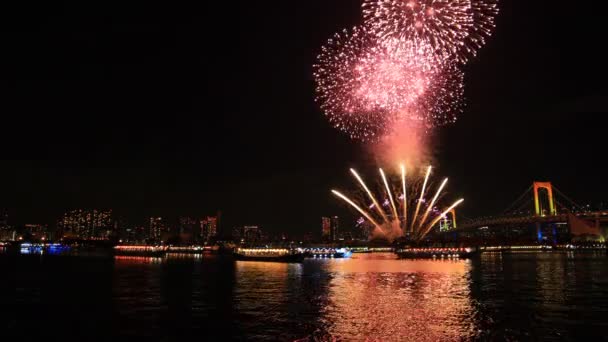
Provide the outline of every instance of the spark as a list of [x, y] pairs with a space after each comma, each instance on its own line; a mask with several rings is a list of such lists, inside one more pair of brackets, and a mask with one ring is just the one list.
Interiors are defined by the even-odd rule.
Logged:
[[[378, 204], [376, 197], [370, 188], [369, 189], [360, 176], [351, 168], [351, 172], [359, 182], [374, 204], [370, 206], [361, 205], [351, 200], [336, 190], [331, 190], [335, 195], [341, 198], [354, 208], [368, 221], [380, 230], [383, 236], [391, 241], [404, 235], [404, 227], [407, 227], [408, 208], [414, 208], [413, 203], [408, 204], [408, 197], [411, 202], [417, 202], [416, 210], [410, 225], [411, 234], [409, 236], [414, 240], [419, 241], [425, 237], [428, 233], [446, 213], [462, 202], [462, 200], [458, 201], [451, 206], [443, 213], [438, 216], [434, 206], [440, 201], [442, 192], [447, 183], [447, 177], [443, 180], [430, 201], [425, 201], [424, 197], [430, 178], [432, 166], [427, 167], [423, 183], [420, 194], [417, 193], [418, 187], [411, 184], [414, 183], [419, 184], [417, 180], [410, 182], [411, 189], [407, 189], [406, 176], [406, 165], [400, 164], [400, 182], [403, 189], [403, 197], [398, 193], [393, 194], [391, 183], [391, 178], [379, 167], [379, 171], [382, 182], [381, 188], [387, 192], [388, 199], [385, 200], [385, 206], [390, 206], [395, 219], [389, 221], [385, 213]], [[416, 222], [416, 218], [421, 209], [422, 203], [424, 203], [425, 211], [420, 220]], [[404, 216], [399, 217], [398, 213], [402, 211]], [[377, 212], [371, 211], [371, 207], [375, 207]], [[382, 217], [383, 221], [378, 221], [376, 217]], [[431, 221], [429, 226], [426, 225], [429, 219]], [[409, 190], [410, 196], [406, 197]], [[368, 206], [370, 211], [365, 210]]]
[[331, 190], [333, 194], [341, 198], [353, 207], [361, 214], [365, 217], [375, 226], [379, 228], [380, 228], [380, 225], [366, 212], [362, 209], [360, 207], [347, 197], [339, 192], [335, 190]]
[[415, 212], [413, 217], [412, 220], [410, 228], [411, 231], [414, 232], [414, 224], [416, 220], [418, 213], [419, 213], [420, 205], [423, 201], [426, 187], [432, 168], [433, 167], [429, 165], [427, 169], [426, 175], [424, 181], [421, 193], [420, 192], [420, 197], [417, 203]]
[[431, 46], [436, 59], [440, 63], [450, 59], [455, 59], [464, 64], [471, 56], [476, 56], [476, 51], [484, 45], [486, 37], [490, 37], [495, 25], [495, 18], [498, 13], [497, 0], [363, 0], [362, 7], [364, 20], [374, 34], [381, 40], [394, 39], [406, 44], [413, 44], [414, 46], [427, 45]]
[[464, 107], [463, 97], [464, 91], [462, 71], [453, 63], [436, 64], [431, 49], [405, 46], [394, 40], [380, 42], [371, 35], [366, 28], [355, 27], [352, 31], [344, 31], [335, 35], [322, 49], [313, 68], [313, 74], [316, 84], [316, 101], [329, 120], [336, 128], [349, 134], [351, 138], [367, 141], [373, 141], [390, 132], [396, 124], [409, 121], [423, 121], [426, 126], [433, 127], [454, 122]]
[[407, 225], [407, 199], [406, 178], [406, 169], [404, 164], [400, 164], [402, 180], [403, 194], [403, 223], [404, 229]]
[[459, 199], [454, 203], [447, 209], [435, 218], [428, 226], [426, 230], [425, 229], [421, 235], [420, 234], [419, 240], [423, 238], [432, 228], [439, 220], [456, 207], [465, 200], [463, 199]]
[[436, 192], [431, 202], [427, 207], [427, 209], [421, 220], [420, 219], [419, 227], [422, 227], [427, 218], [429, 213], [432, 209], [441, 192], [447, 183], [448, 179], [446, 177]]
[[398, 220], [399, 219], [398, 216], [397, 211], [390, 188], [383, 170], [380, 167], [379, 171], [380, 173], [386, 188], [387, 193], [389, 197], [390, 203], [393, 210], [394, 218], [394, 220]]
[[366, 192], [373, 203], [373, 205], [381, 216], [385, 222], [389, 222], [389, 221], [381, 207], [378, 203], [373, 194], [366, 185], [362, 179], [358, 174], [352, 167], [350, 171], [359, 182], [360, 184]]

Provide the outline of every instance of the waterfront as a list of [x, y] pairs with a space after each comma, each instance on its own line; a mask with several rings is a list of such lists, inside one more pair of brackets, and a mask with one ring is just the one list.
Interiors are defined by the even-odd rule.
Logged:
[[518, 340], [535, 339], [564, 340], [604, 338], [608, 325], [608, 260], [604, 251], [588, 252], [534, 252], [484, 253], [480, 258], [471, 260], [398, 260], [390, 253], [356, 254], [350, 259], [308, 259], [299, 264], [235, 261], [227, 257], [208, 255], [169, 255], [163, 258], [145, 257], [125, 257], [25, 255], [0, 255], [4, 281], [0, 282], [0, 326], [3, 336], [19, 336], [29, 339], [55, 337], [71, 340], [96, 338], [102, 340], [127, 337], [169, 341], [198, 335], [203, 340], [344, 340], [416, 340], [441, 341], [483, 339]]

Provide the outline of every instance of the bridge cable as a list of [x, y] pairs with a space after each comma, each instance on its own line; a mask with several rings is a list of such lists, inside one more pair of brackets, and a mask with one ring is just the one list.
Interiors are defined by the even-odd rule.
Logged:
[[532, 190], [533, 186], [534, 185], [531, 185], [525, 190], [523, 194], [519, 196], [516, 200], [511, 203], [507, 209], [502, 212], [502, 214], [504, 214], [508, 212], [521, 200]]
[[584, 210], [584, 208], [585, 207], [581, 206], [572, 200], [557, 188], [554, 186], [552, 186], [553, 188], [556, 192], [558, 194], [565, 199], [576, 208], [580, 210]]
[[533, 208], [533, 199], [531, 198], [524, 202], [515, 210], [515, 214], [516, 213], [520, 211], [526, 207], [530, 208], [529, 209]]

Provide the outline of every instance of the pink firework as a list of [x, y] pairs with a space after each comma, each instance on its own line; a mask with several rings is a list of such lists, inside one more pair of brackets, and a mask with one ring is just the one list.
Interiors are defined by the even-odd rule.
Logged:
[[367, 140], [383, 132], [385, 125], [385, 117], [390, 114], [386, 110], [376, 109], [371, 109], [367, 106], [355, 95], [357, 91], [356, 83], [362, 71], [357, 71], [358, 65], [374, 43], [374, 37], [363, 29], [356, 27], [350, 32], [346, 30], [336, 34], [323, 46], [317, 62], [313, 67], [316, 84], [316, 100], [330, 121], [336, 128], [349, 134], [351, 138]]
[[455, 68], [438, 65], [430, 49], [421, 46], [407, 45], [395, 40], [379, 40], [364, 28], [354, 28], [352, 32], [345, 31], [334, 36], [323, 48], [314, 67], [314, 75], [316, 82], [317, 101], [334, 126], [350, 134], [352, 138], [371, 140], [390, 130], [393, 123], [404, 120], [421, 120], [431, 126], [451, 121], [442, 119], [446, 116], [454, 116], [456, 105], [448, 106], [448, 103], [458, 104], [462, 86], [462, 74]]
[[454, 123], [459, 115], [464, 110], [464, 73], [453, 64], [448, 64], [435, 71], [427, 87], [425, 96], [421, 96], [415, 103], [402, 109], [396, 119], [397, 121], [402, 122], [413, 119], [421, 122], [428, 128], [440, 126], [447, 124]]
[[476, 52], [485, 42], [485, 37], [490, 35], [494, 27], [494, 19], [498, 11], [497, 0], [364, 0], [362, 6], [366, 24], [370, 25], [374, 34], [381, 40], [396, 39], [406, 44], [424, 45], [431, 46], [434, 51], [434, 57], [439, 61], [454, 59], [464, 63], [470, 56], [474, 56]]
[[353, 89], [355, 97], [369, 110], [376, 108], [393, 112], [399, 111], [404, 107], [416, 103], [420, 97], [424, 96], [432, 81], [435, 69], [428, 55], [423, 54], [418, 51], [383, 42], [383, 45], [373, 45], [355, 64], [356, 82]]

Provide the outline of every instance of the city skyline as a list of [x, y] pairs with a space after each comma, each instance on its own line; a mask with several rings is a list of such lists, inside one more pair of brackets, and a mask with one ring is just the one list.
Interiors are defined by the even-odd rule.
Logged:
[[[318, 226], [319, 216], [339, 215], [346, 226], [358, 216], [333, 198], [327, 189], [342, 185], [342, 170], [355, 166], [373, 171], [379, 163], [366, 147], [332, 128], [313, 100], [312, 64], [322, 43], [337, 30], [361, 22], [359, 3], [312, 2], [305, 4], [245, 4], [238, 16], [244, 28], [236, 37], [215, 36], [215, 25], [196, 16], [197, 7], [180, 13], [180, 20], [166, 17], [160, 23], [135, 15], [137, 8], [126, 6], [124, 16], [109, 9], [89, 9], [80, 20], [53, 6], [37, 8], [15, 26], [14, 34], [22, 39], [8, 41], [6, 62], [13, 67], [4, 75], [6, 128], [0, 139], [8, 148], [0, 165], [0, 180], [3, 190], [0, 208], [7, 208], [17, 223], [49, 222], [71, 208], [109, 208], [133, 221], [150, 216], [176, 216], [222, 210], [230, 227], [253, 222], [272, 230], [302, 234]], [[606, 87], [601, 54], [579, 53], [581, 48], [595, 49], [602, 30], [595, 30], [597, 14], [538, 2], [527, 4], [503, 2], [495, 33], [473, 61], [466, 66], [465, 86], [466, 108], [456, 123], [437, 131], [432, 152], [440, 173], [450, 175], [450, 183], [467, 201], [460, 211], [465, 218], [489, 215], [501, 210], [534, 181], [551, 181], [577, 201], [598, 205], [607, 189], [600, 168], [585, 168], [586, 177], [579, 177], [581, 166], [592, 163], [603, 140]], [[41, 35], [33, 35], [27, 28], [48, 15], [58, 16]], [[150, 14], [171, 13], [172, 7], [149, 5]], [[217, 2], [217, 12], [230, 22], [232, 11]], [[119, 24], [112, 26], [103, 21], [105, 15]], [[51, 52], [42, 58], [38, 46]], [[121, 51], [122, 60], [107, 51]], [[259, 17], [268, 20], [268, 25], [259, 25]], [[573, 19], [575, 24], [555, 25]]]
[[602, 165], [608, 119], [608, 64], [602, 50], [608, 32], [604, 12], [586, 3], [563, 4], [545, 0], [429, 0], [122, 2], [65, 1], [57, 2], [6, 2], [3, 7], [0, 88], [3, 121], [0, 127], [0, 336], [7, 341], [190, 341], [194, 337], [207, 341], [450, 341], [605, 340], [608, 299], [608, 187]]

